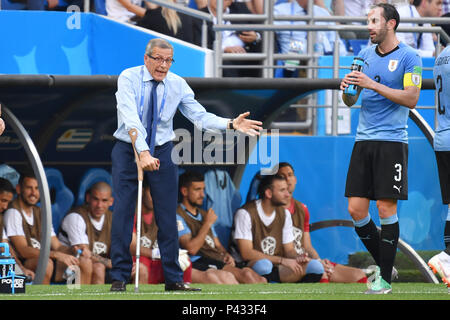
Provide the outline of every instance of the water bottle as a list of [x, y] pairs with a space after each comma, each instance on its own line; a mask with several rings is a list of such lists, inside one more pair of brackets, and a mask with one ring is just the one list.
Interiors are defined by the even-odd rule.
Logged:
[[[75, 271], [70, 268], [70, 266], [68, 266], [64, 272], [63, 276], [61, 277], [66, 280], [73, 277], [75, 275]], [[78, 249], [76, 255], [74, 256], [78, 259], [81, 255], [82, 253], [82, 249]]]
[[0, 243], [0, 248], [4, 248], [4, 252], [0, 253], [0, 278], [4, 278], [7, 277], [8, 273], [11, 271], [15, 272], [15, 267], [16, 263], [14, 258], [10, 255], [9, 246], [7, 243]]
[[318, 31], [314, 46], [314, 52], [319, 56], [321, 56], [325, 54], [324, 42], [322, 33]]
[[[351, 71], [360, 71], [360, 73], [363, 69], [364, 61], [363, 59], [359, 57], [355, 57], [351, 66]], [[357, 93], [358, 86], [350, 84], [344, 91], [344, 93], [348, 95], [355, 96]]]

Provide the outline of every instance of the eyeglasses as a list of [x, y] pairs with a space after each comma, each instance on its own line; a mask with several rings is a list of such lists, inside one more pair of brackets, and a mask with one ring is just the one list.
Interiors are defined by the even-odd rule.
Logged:
[[154, 57], [150, 55], [146, 55], [150, 58], [154, 60], [159, 64], [167, 63], [165, 64], [169, 65], [175, 62], [175, 60], [171, 58], [163, 59], [165, 58], [159, 57]]

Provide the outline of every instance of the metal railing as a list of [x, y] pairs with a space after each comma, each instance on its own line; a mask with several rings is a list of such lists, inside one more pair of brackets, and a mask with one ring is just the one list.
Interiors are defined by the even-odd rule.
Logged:
[[[352, 22], [366, 23], [367, 17], [329, 16], [313, 16], [313, 10], [309, 10], [309, 14], [303, 16], [293, 15], [273, 15], [275, 0], [264, 0], [264, 14], [227, 14], [223, 12], [223, 1], [217, 1], [217, 15], [216, 19], [210, 14], [175, 3], [162, 0], [145, 0], [161, 6], [169, 8], [197, 19], [202, 20], [202, 30], [201, 43], [202, 47], [207, 48], [207, 22], [216, 23], [212, 26], [216, 34], [214, 47], [214, 77], [221, 77], [223, 69], [230, 68], [262, 69], [262, 78], [273, 78], [274, 69], [284, 69], [285, 65], [277, 65], [276, 61], [293, 59], [307, 63], [306, 65], [288, 66], [297, 69], [306, 69], [306, 77], [311, 78], [317, 77], [317, 70], [321, 68], [332, 68], [334, 77], [338, 79], [339, 69], [348, 68], [340, 66], [339, 48], [336, 44], [333, 56], [333, 66], [318, 66], [318, 55], [314, 53], [313, 46], [318, 31], [367, 31], [367, 27], [363, 25], [338, 24], [332, 25], [315, 25], [316, 22], [353, 23]], [[247, 31], [251, 30], [263, 33], [262, 38], [262, 53], [245, 53], [235, 54], [222, 52], [222, 34], [224, 30], [241, 31]], [[275, 53], [275, 35], [276, 31], [303, 31], [307, 33], [307, 50], [306, 54], [288, 53]], [[450, 38], [441, 27], [413, 27], [399, 26], [396, 32], [437, 33], [439, 42], [441, 37], [450, 44]], [[401, 18], [401, 22], [410, 23], [450, 24], [450, 18]], [[337, 134], [335, 125], [337, 120], [337, 93], [333, 93], [332, 102], [332, 135]], [[261, 65], [224, 65], [224, 61], [261, 61]], [[308, 24], [295, 25], [297, 24], [274, 25], [274, 21], [304, 21]], [[237, 22], [243, 21], [262, 22], [259, 24], [224, 24], [225, 20]], [[315, 105], [318, 98], [314, 95], [309, 98], [308, 105]], [[308, 0], [308, 7], [312, 8], [314, 0]], [[293, 124], [291, 128], [299, 127], [298, 124]], [[439, 54], [439, 46], [437, 46], [436, 55]], [[306, 122], [313, 125], [308, 118]], [[314, 117], [315, 113], [307, 113]], [[90, 6], [85, 6], [85, 10]], [[277, 126], [277, 122], [272, 125]]]
[[[324, 67], [318, 66], [318, 56], [314, 53], [313, 46], [317, 31], [367, 31], [367, 26], [351, 24], [315, 25], [315, 22], [322, 22], [347, 23], [358, 22], [363, 24], [367, 22], [367, 17], [329, 16], [313, 16], [313, 10], [309, 10], [310, 14], [302, 16], [294, 15], [273, 15], [275, 0], [266, 0], [264, 4], [264, 14], [227, 14], [223, 12], [223, 1], [217, 1], [217, 8], [216, 24], [212, 26], [216, 34], [214, 46], [214, 76], [221, 77], [223, 69], [232, 68], [262, 69], [262, 78], [273, 78], [273, 70], [286, 67], [282, 65], [277, 65], [275, 61], [293, 59], [306, 62], [306, 66], [288, 66], [291, 68], [306, 69], [308, 78], [316, 77], [318, 68], [332, 68], [334, 78], [339, 78], [339, 69], [348, 68], [340, 66], [339, 48], [339, 41], [336, 40], [333, 55], [333, 65]], [[262, 32], [262, 53], [246, 53], [242, 54], [222, 53], [222, 32], [227, 30], [238, 31], [251, 31]], [[275, 53], [275, 35], [276, 31], [303, 31], [314, 36], [307, 36], [307, 53], [303, 54], [289, 53]], [[206, 48], [206, 21], [213, 22], [213, 16], [181, 5], [161, 0], [145, 0], [153, 3], [170, 8], [203, 20], [202, 31], [202, 46]], [[446, 42], [450, 43], [450, 38], [441, 27], [399, 26], [396, 32], [437, 33], [439, 44], [441, 36]], [[272, 122], [272, 128], [289, 128], [293, 130], [310, 126], [316, 127], [312, 120], [317, 112], [315, 107], [313, 112], [307, 112], [307, 119], [303, 122]], [[408, 23], [450, 24], [450, 18], [401, 18], [401, 22]], [[332, 135], [337, 135], [338, 90], [334, 90], [332, 97], [332, 118], [331, 131]], [[262, 65], [224, 65], [224, 60], [231, 61], [261, 61]], [[308, 24], [295, 25], [297, 24], [275, 25], [273, 21], [304, 21]], [[237, 22], [243, 21], [260, 22], [262, 24], [224, 24], [225, 20]], [[308, 97], [307, 105], [317, 105], [317, 94]], [[308, 0], [308, 7], [312, 8], [314, 0]], [[439, 54], [439, 45], [434, 56]]]

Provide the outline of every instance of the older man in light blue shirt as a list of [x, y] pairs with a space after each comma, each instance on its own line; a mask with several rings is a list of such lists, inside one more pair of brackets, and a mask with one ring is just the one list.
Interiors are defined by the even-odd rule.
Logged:
[[[175, 134], [173, 130], [173, 118], [178, 108], [189, 120], [205, 129], [215, 130], [226, 130], [229, 119], [218, 117], [213, 114], [206, 112], [205, 108], [197, 102], [194, 97], [194, 93], [185, 80], [173, 73], [168, 72], [166, 76], [157, 87], [157, 98], [158, 114], [160, 118], [157, 128], [156, 135], [156, 145], [160, 146], [169, 141], [171, 141], [175, 138]], [[125, 69], [121, 74], [118, 80], [118, 90], [116, 94], [118, 113], [118, 128], [114, 134], [117, 139], [131, 143], [131, 141], [128, 131], [132, 128], [138, 129], [138, 135], [136, 143], [136, 148], [139, 154], [148, 148], [146, 141], [147, 135], [146, 129], [148, 125], [147, 121], [148, 117], [148, 108], [143, 107], [149, 105], [152, 77], [145, 65]]]
[[207, 130], [217, 130], [234, 129], [250, 135], [258, 135], [261, 128], [262, 122], [247, 119], [249, 112], [243, 113], [234, 119], [226, 119], [207, 112], [194, 98], [194, 93], [183, 78], [169, 71], [173, 58], [173, 47], [164, 39], [152, 39], [147, 46], [143, 65], [124, 70], [118, 78], [117, 103], [118, 128], [114, 134], [117, 140], [112, 151], [112, 182], [115, 202], [111, 235], [112, 284], [111, 291], [126, 291], [126, 284], [130, 278], [132, 267], [132, 260], [129, 248], [131, 242], [137, 194], [137, 174], [134, 153], [129, 134], [130, 129], [137, 129], [137, 138], [135, 143], [139, 165], [145, 172], [145, 178], [149, 183], [153, 198], [155, 218], [158, 228], [158, 239], [165, 281], [165, 289], [169, 291], [176, 290], [187, 291], [196, 290], [183, 283], [183, 273], [178, 262], [178, 233], [176, 219], [176, 212], [178, 192], [178, 169], [171, 159], [172, 141], [175, 137], [173, 129], [173, 118], [177, 109], [198, 127]]

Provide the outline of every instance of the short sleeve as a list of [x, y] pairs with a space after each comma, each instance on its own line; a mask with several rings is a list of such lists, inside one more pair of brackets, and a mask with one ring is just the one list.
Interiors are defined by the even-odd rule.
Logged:
[[248, 212], [244, 209], [240, 209], [236, 212], [235, 217], [235, 227], [234, 238], [237, 239], [248, 240], [252, 241], [253, 240], [252, 235], [252, 228], [250, 216]]

